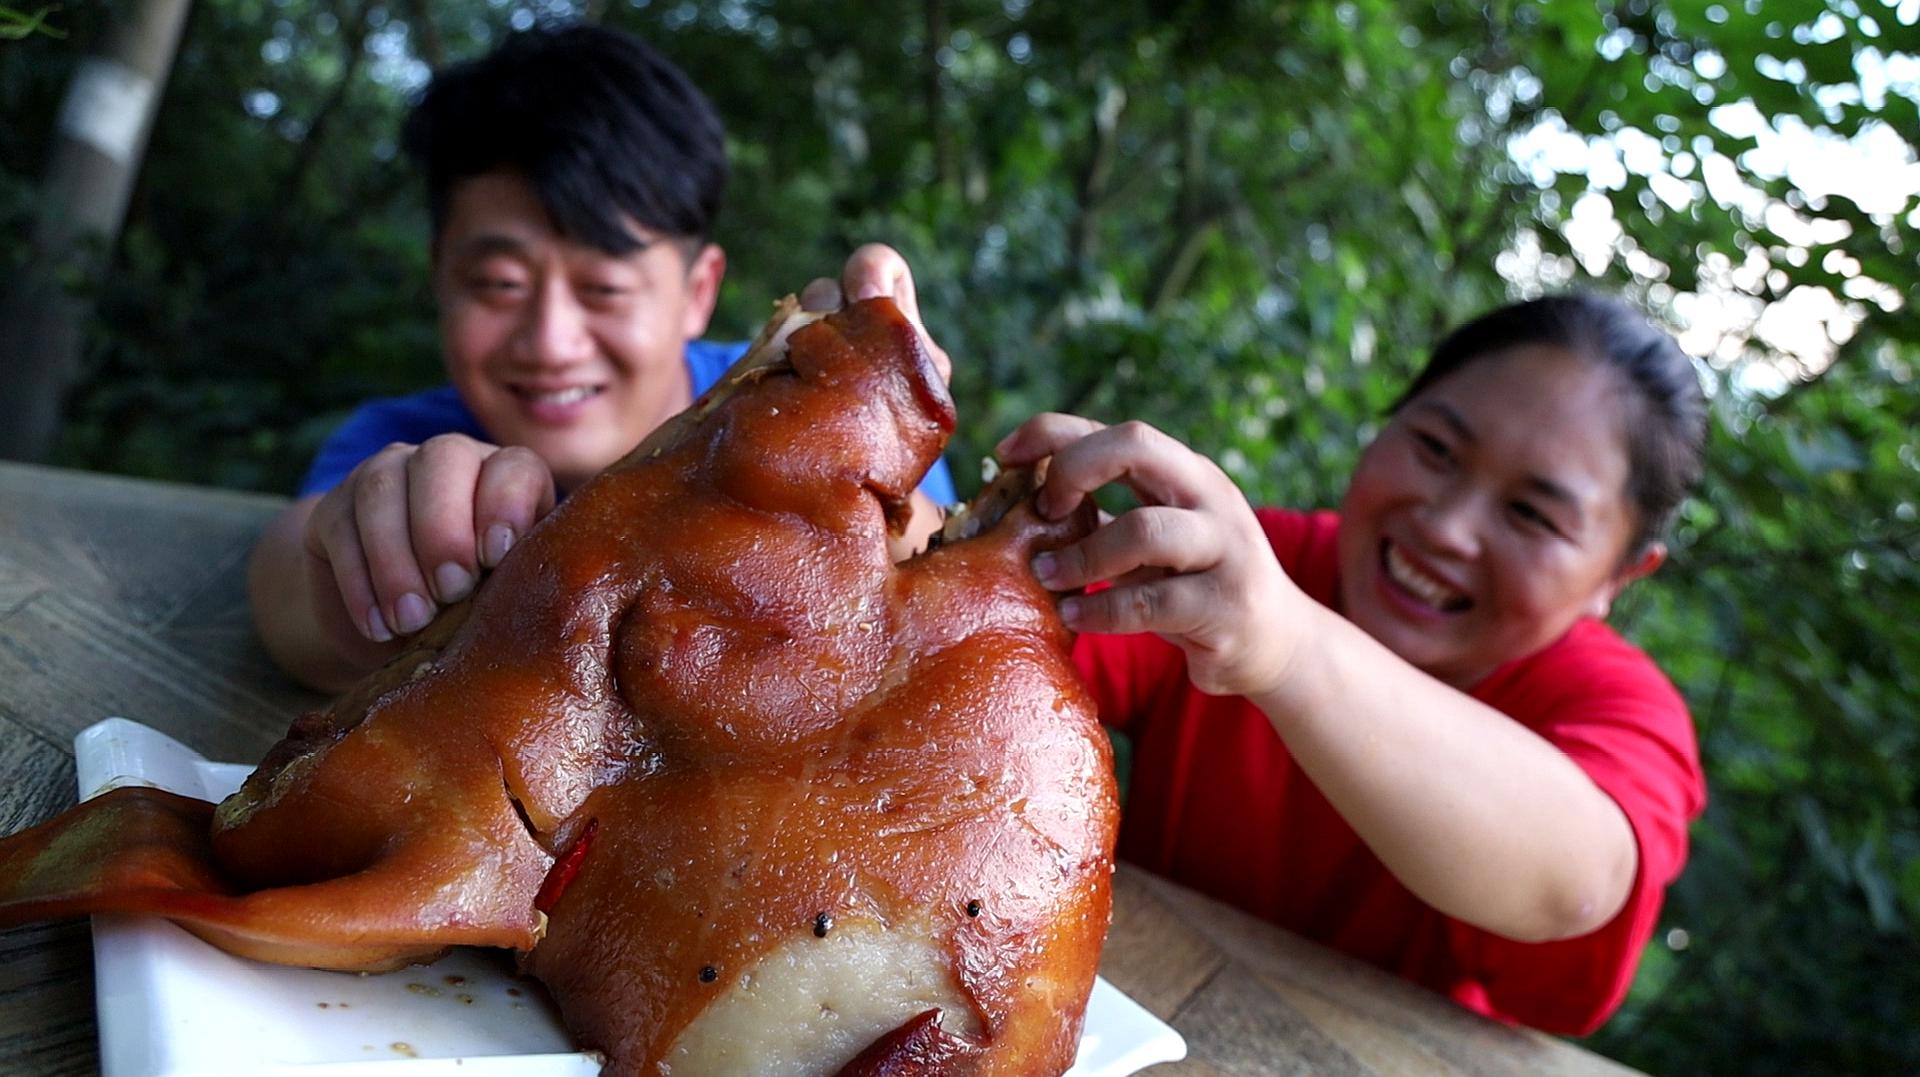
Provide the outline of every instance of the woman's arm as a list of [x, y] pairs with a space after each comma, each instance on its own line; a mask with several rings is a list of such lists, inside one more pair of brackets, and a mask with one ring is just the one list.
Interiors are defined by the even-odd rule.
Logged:
[[1540, 941], [1582, 935], [1606, 923], [1624, 904], [1636, 875], [1637, 847], [1623, 812], [1563, 752], [1508, 717], [1418, 670], [1297, 588], [1280, 568], [1249, 504], [1219, 467], [1160, 432], [1137, 422], [1111, 428], [1070, 416], [1048, 415], [1031, 420], [1000, 444], [1000, 455], [1011, 465], [1053, 456], [1039, 502], [1043, 513], [1062, 515], [1107, 482], [1125, 482], [1143, 502], [1078, 544], [1036, 561], [1035, 570], [1056, 591], [1114, 579], [1111, 590], [1063, 600], [1062, 614], [1075, 629], [1098, 632], [1155, 631], [1184, 649], [1194, 685], [1211, 694], [1242, 694], [1264, 711], [1304, 771], [1395, 876], [1425, 902], [1452, 917], [1513, 939]]
[[1545, 941], [1583, 935], [1605, 925], [1626, 903], [1637, 871], [1637, 846], [1624, 812], [1565, 753], [1511, 718], [1412, 667], [1344, 618], [1308, 600], [1314, 610], [1302, 629], [1311, 634], [1284, 681], [1251, 700], [1268, 716], [1303, 769], [1394, 875], [1425, 902], [1451, 916], [1518, 941]]

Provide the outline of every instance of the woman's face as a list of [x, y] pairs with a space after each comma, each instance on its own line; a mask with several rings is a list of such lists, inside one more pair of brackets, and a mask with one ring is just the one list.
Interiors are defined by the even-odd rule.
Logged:
[[1455, 687], [1466, 688], [1506, 661], [1533, 653], [1555, 640], [1583, 615], [1603, 616], [1621, 587], [1656, 567], [1664, 553], [1658, 547], [1623, 565], [1637, 518], [1628, 496], [1627, 412], [1616, 373], [1555, 346], [1525, 345], [1471, 361], [1406, 403], [1363, 454], [1342, 505], [1339, 545], [1342, 613], [1407, 661]]

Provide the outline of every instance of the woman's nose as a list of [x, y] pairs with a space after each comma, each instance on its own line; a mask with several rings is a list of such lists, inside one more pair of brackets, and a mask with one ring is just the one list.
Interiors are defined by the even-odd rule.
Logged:
[[1476, 555], [1479, 549], [1481, 498], [1472, 491], [1461, 486], [1449, 486], [1419, 506], [1413, 514], [1419, 538], [1431, 552], [1467, 559]]
[[544, 366], [566, 365], [592, 357], [593, 345], [587, 324], [587, 312], [564, 281], [549, 280], [539, 289], [533, 302], [526, 306], [515, 340], [514, 357], [521, 362]]

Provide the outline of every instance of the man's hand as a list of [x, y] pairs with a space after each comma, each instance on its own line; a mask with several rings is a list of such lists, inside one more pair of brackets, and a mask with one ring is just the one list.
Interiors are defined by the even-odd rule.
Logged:
[[327, 567], [329, 577], [356, 628], [370, 641], [382, 643], [423, 629], [441, 608], [468, 596], [482, 569], [493, 567], [555, 502], [555, 484], [546, 463], [529, 448], [502, 448], [450, 433], [416, 446], [394, 443], [361, 463], [340, 485], [320, 500], [307, 524], [303, 543], [307, 554]]
[[[922, 342], [943, 379], [951, 383], [952, 365], [948, 354], [929, 336], [921, 316], [911, 269], [899, 253], [887, 245], [874, 243], [861, 246], [849, 257], [839, 281], [819, 277], [807, 285], [799, 295], [804, 310], [820, 312], [837, 310], [848, 303], [882, 296], [891, 297], [898, 308], [920, 332]], [[911, 494], [913, 512], [903, 534], [889, 541], [890, 552], [895, 561], [902, 561], [925, 549], [931, 536], [944, 523], [944, 509], [917, 489]]]
[[298, 500], [267, 526], [256, 546], [249, 572], [250, 596], [262, 640], [283, 668], [305, 683], [323, 689], [340, 688], [393, 655], [399, 639], [425, 628], [443, 607], [459, 601], [555, 503], [555, 484], [547, 464], [528, 448], [499, 448], [461, 435], [442, 435], [417, 446], [396, 443], [367, 459], [326, 495]]
[[905, 316], [920, 330], [923, 342], [944, 380], [951, 381], [952, 365], [949, 356], [928, 333], [918, 307], [916, 290], [910, 267], [896, 250], [883, 244], [864, 244], [849, 257], [839, 281], [819, 277], [808, 284], [799, 295], [803, 309], [811, 311], [834, 311], [848, 303], [883, 296], [890, 297]]

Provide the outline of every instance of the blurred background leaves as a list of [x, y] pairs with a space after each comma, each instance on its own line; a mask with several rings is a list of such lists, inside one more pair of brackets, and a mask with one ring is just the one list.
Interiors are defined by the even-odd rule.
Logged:
[[[1920, 618], [1920, 407], [1913, 382], [1920, 346], [1912, 283], [1920, 277], [1920, 0], [1572, 0], [1031, 3], [1027, 0], [927, 0], [887, 11], [845, 0], [573, 3], [502, 0], [205, 0], [194, 6], [121, 237], [99, 274], [67, 283], [95, 301], [81, 380], [67, 401], [57, 463], [186, 481], [286, 492], [324, 435], [357, 401], [438, 381], [421, 196], [395, 142], [401, 115], [432, 65], [476, 54], [512, 28], [585, 16], [636, 30], [694, 73], [729, 121], [735, 178], [719, 233], [732, 264], [714, 335], [748, 336], [777, 297], [834, 268], [859, 241], [892, 242], [915, 265], [929, 324], [954, 355], [963, 430], [951, 453], [965, 487], [974, 461], [1015, 422], [1042, 408], [1149, 419], [1218, 459], [1258, 503], [1334, 504], [1355, 456], [1439, 330], [1503, 300], [1576, 286], [1624, 292], [1681, 333], [1715, 399], [1711, 473], [1678, 525], [1670, 567], [1628, 595], [1615, 617], [1682, 685], [1699, 724], [1713, 798], [1627, 1008], [1589, 1045], [1654, 1072], [1913, 1072], [1920, 1067]], [[0, 277], [24, 263], [54, 118], [73, 67], [119, 2], [61, 9], [0, 51]]]

